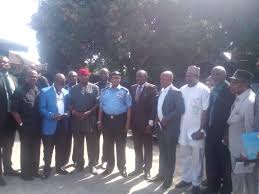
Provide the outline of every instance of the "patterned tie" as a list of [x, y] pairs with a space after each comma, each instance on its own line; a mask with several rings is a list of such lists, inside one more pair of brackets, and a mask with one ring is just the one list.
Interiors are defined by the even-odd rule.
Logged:
[[135, 97], [135, 101], [138, 103], [140, 96], [142, 88], [142, 87], [140, 84], [137, 88]]

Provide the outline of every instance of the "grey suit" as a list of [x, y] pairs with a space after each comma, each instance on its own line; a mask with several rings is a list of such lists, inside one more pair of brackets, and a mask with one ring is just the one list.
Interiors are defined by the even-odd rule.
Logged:
[[162, 107], [163, 119], [165, 121], [165, 125], [161, 124], [161, 128], [158, 133], [159, 147], [160, 154], [159, 159], [159, 175], [167, 180], [171, 181], [174, 173], [175, 167], [176, 151], [176, 147], [180, 131], [180, 125], [181, 117], [185, 110], [184, 102], [180, 90], [173, 86], [171, 86], [166, 95], [164, 99]]

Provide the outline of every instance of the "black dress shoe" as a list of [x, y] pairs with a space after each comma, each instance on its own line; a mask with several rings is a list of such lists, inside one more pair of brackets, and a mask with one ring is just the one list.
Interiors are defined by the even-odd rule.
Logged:
[[9, 169], [4, 171], [4, 175], [9, 176], [18, 176], [21, 174], [19, 172], [11, 168]]
[[142, 170], [134, 170], [133, 172], [129, 173], [128, 177], [129, 176], [137, 176], [141, 174], [142, 172]]
[[191, 186], [192, 183], [184, 181], [185, 180], [183, 180], [174, 186], [177, 188], [181, 188], [189, 186]]
[[3, 177], [1, 175], [0, 178], [0, 186], [5, 186], [6, 184], [6, 183]]
[[106, 176], [112, 173], [112, 170], [107, 169], [101, 173], [103, 174], [101, 175]]
[[168, 189], [172, 184], [172, 180], [166, 179], [165, 179], [162, 185], [163, 190], [164, 189]]
[[69, 174], [69, 172], [61, 168], [60, 168], [56, 170], [57, 175], [58, 174], [65, 175]]
[[159, 174], [156, 175], [156, 176], [148, 180], [151, 182], [155, 182], [162, 181], [164, 180], [164, 177]]
[[44, 172], [41, 176], [42, 181], [43, 180], [48, 179], [48, 178], [50, 174], [50, 172]]
[[122, 170], [121, 172], [120, 170], [120, 175], [125, 178], [127, 177], [127, 173], [126, 170]]
[[32, 176], [27, 176], [21, 175], [21, 178], [25, 181], [33, 181], [34, 180]]
[[145, 172], [144, 177], [145, 180], [150, 180], [151, 177], [150, 172]]
[[191, 193], [192, 194], [200, 194], [201, 191], [199, 186], [192, 186]]
[[96, 168], [94, 167], [87, 167], [87, 169], [89, 172], [90, 173], [94, 175], [97, 175], [98, 173]]

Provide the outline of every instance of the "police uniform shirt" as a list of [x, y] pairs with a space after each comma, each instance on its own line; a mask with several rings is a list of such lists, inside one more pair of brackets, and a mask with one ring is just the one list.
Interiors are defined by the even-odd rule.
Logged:
[[11, 98], [11, 112], [18, 112], [20, 115], [23, 123], [23, 127], [24, 132], [35, 133], [37, 134], [40, 133], [40, 114], [38, 109], [39, 95], [39, 91], [37, 87], [33, 88], [29, 88], [26, 84], [25, 86], [21, 87], [16, 90], [15, 91]]
[[[70, 91], [70, 102], [73, 107], [73, 109], [77, 111], [78, 112], [85, 112], [90, 110], [99, 102], [97, 101], [99, 94], [99, 89], [97, 85], [90, 83], [88, 83], [86, 87], [85, 85], [84, 87], [80, 84], [78, 84], [72, 87]], [[85, 119], [80, 120], [74, 117], [72, 119], [72, 128], [75, 130], [85, 131], [92, 130], [95, 128], [96, 122], [95, 114], [92, 114], [92, 115]]]
[[131, 96], [128, 89], [119, 85], [115, 88], [110, 87], [112, 86], [107, 87], [101, 91], [100, 102], [100, 106], [105, 114], [112, 115], [118, 115], [127, 112], [128, 110], [132, 105], [132, 101]]

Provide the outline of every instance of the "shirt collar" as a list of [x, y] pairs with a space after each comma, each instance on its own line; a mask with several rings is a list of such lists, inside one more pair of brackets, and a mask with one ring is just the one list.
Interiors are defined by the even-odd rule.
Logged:
[[119, 84], [116, 88], [113, 88], [112, 85], [108, 86], [112, 89], [116, 89], [119, 90], [123, 87]]
[[54, 85], [54, 83], [52, 86], [56, 95], [58, 95], [62, 94], [63, 96], [63, 93], [62, 88], [60, 94], [58, 94]]
[[169, 90], [173, 85], [172, 84], [166, 87], [167, 88], [163, 88], [162, 87], [161, 92], [168, 92]]

